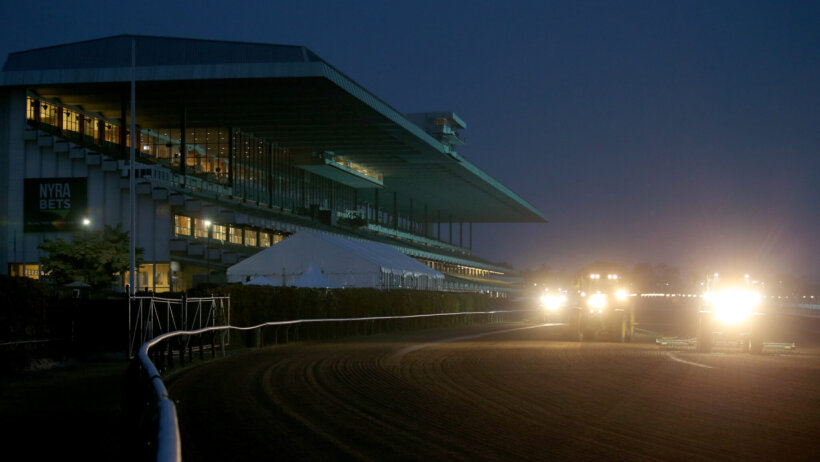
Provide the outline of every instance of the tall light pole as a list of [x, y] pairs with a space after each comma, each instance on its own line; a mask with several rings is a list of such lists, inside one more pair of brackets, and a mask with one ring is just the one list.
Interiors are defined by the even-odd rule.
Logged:
[[129, 296], [133, 296], [135, 292], [136, 254], [136, 202], [135, 179], [135, 149], [136, 141], [135, 118], [135, 95], [136, 65], [136, 40], [132, 37], [131, 44], [131, 74], [130, 97], [131, 114], [130, 135], [129, 191], [130, 201], [130, 273]]
[[211, 221], [206, 219], [204, 223], [206, 233], [205, 240], [205, 255], [207, 278], [207, 282], [210, 283], [209, 255], [209, 248], [210, 230], [212, 223]]

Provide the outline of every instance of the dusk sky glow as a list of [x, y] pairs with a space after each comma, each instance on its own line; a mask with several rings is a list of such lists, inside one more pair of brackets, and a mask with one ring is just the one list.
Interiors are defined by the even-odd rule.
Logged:
[[474, 253], [491, 261], [506, 261], [521, 269], [546, 265], [571, 272], [595, 260], [660, 263], [687, 270], [741, 268], [748, 272], [790, 273], [820, 279], [820, 2], [651, 2], [464, 2], [206, 1], [190, 2], [139, 2], [134, 9], [117, 2], [5, 2], [1, 8], [4, 26], [0, 31], [0, 54], [118, 34], [136, 34], [304, 45], [402, 113], [451, 110], [467, 122], [466, 145], [458, 152], [542, 211], [551, 222], [544, 224], [474, 225]]

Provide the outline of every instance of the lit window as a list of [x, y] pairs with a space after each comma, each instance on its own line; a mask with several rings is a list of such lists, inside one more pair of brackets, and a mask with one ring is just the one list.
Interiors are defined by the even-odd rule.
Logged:
[[244, 231], [245, 237], [245, 242], [244, 242], [246, 246], [256, 246], [257, 244], [257, 231], [251, 230], [246, 230]]
[[270, 247], [271, 243], [270, 238], [270, 234], [266, 232], [260, 232], [259, 235], [259, 246], [262, 247]]
[[197, 238], [208, 238], [208, 229], [206, 225], [206, 220], [197, 218], [193, 219], [194, 225], [194, 236]]
[[212, 225], [212, 238], [221, 241], [225, 241], [227, 237], [226, 226], [222, 225]]
[[40, 268], [39, 264], [10, 264], [10, 275], [16, 277], [25, 277], [33, 279], [40, 279]]
[[185, 216], [175, 215], [175, 236], [191, 236], [191, 218]]
[[233, 227], [229, 227], [229, 242], [233, 244], [237, 244], [242, 245], [243, 241], [242, 229]]

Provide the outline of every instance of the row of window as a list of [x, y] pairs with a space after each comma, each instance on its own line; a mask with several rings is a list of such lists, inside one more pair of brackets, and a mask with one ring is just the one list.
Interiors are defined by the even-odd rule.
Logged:
[[504, 274], [494, 271], [488, 270], [462, 265], [443, 262], [430, 260], [422, 260], [426, 265], [440, 272], [453, 274], [487, 278], [494, 274]]
[[[166, 292], [171, 290], [171, 272], [169, 263], [142, 263], [137, 269], [136, 286], [137, 290], [150, 290], [156, 292]], [[36, 263], [13, 263], [9, 265], [9, 272], [12, 277], [26, 277], [32, 279], [39, 279], [44, 275], [41, 271], [41, 266]], [[130, 271], [125, 271], [120, 278], [120, 286], [124, 287], [130, 282]]]
[[183, 132], [178, 128], [160, 128], [158, 129], [143, 129], [138, 132], [140, 156], [150, 159], [175, 170], [180, 170], [182, 165], [184, 152], [185, 173], [202, 177], [212, 182], [220, 184], [230, 184], [230, 144], [231, 130], [227, 128], [205, 128], [187, 129], [184, 134], [185, 144], [184, 150], [182, 146]]
[[[92, 143], [97, 145], [114, 144], [120, 144], [120, 127], [112, 121], [98, 117], [42, 100], [27, 97], [27, 120], [52, 126], [66, 133], [73, 133], [80, 137], [86, 138]], [[130, 142], [126, 140], [126, 147]]]
[[[326, 224], [333, 224], [332, 213], [354, 210], [369, 222], [423, 236], [428, 236], [426, 205], [423, 220], [398, 214], [395, 209], [391, 214], [389, 204], [397, 205], [397, 197], [385, 197], [380, 208], [377, 188], [374, 193], [367, 192], [361, 197], [357, 189], [296, 167], [293, 152], [270, 141], [232, 127], [186, 128], [137, 127], [135, 147], [141, 160], [165, 165], [172, 170], [199, 177], [210, 182], [230, 187], [232, 196], [242, 200], [275, 207], [301, 215], [310, 216]], [[119, 126], [119, 122], [86, 112], [79, 108], [62, 105], [59, 101], [43, 99], [32, 93], [27, 98], [27, 120], [43, 130], [59, 131], [59, 136], [93, 147], [111, 155], [123, 154], [123, 148], [130, 145], [128, 130]], [[380, 174], [341, 155], [332, 155], [333, 162], [382, 182], [383, 178]], [[214, 239], [230, 240], [229, 231], [213, 230], [225, 235]], [[253, 236], [247, 239], [242, 235], [242, 242], [255, 240]], [[258, 247], [263, 237], [256, 237]]]
[[[290, 151], [268, 140], [228, 127], [190, 128], [137, 127], [136, 146], [140, 158], [214, 183], [231, 186], [234, 197], [291, 210], [308, 209], [313, 206], [326, 210], [343, 210], [357, 207], [356, 189], [300, 169], [293, 164], [293, 157]], [[68, 139], [114, 151], [130, 145], [130, 137], [121, 135], [121, 128], [118, 122], [33, 96], [28, 96], [27, 120], [40, 127], [55, 129]], [[381, 177], [363, 166], [345, 161], [348, 167], [374, 177]]]
[[174, 215], [174, 235], [216, 240], [222, 242], [253, 247], [269, 247], [280, 242], [287, 236], [283, 233], [274, 231], [243, 228], [237, 226], [214, 224], [205, 219], [178, 215]]
[[394, 274], [391, 272], [382, 272], [380, 284], [383, 289], [403, 289], [426, 290], [441, 290], [445, 281], [431, 278], [425, 275], [415, 276]]

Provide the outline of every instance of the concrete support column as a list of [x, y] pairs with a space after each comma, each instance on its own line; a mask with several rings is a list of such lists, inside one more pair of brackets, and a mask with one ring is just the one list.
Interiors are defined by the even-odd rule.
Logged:
[[429, 237], [428, 228], [428, 207], [426, 203], [425, 202], [424, 209], [424, 222], [423, 227], [424, 237], [427, 238]]
[[[234, 132], [233, 127], [229, 127], [228, 148], [228, 170], [229, 182], [230, 186], [234, 186]], [[284, 206], [282, 202], [282, 209]]]
[[355, 189], [353, 191], [353, 200], [354, 208], [358, 213], [360, 209], [359, 203], [358, 192], [358, 191], [359, 190]]
[[379, 200], [379, 191], [377, 188], [375, 191], [375, 216], [376, 214], [375, 221], [377, 226], [380, 225]]
[[268, 171], [266, 176], [268, 193], [268, 207], [273, 209], [274, 205], [274, 183], [273, 183], [275, 163], [275, 152], [273, 148], [268, 151], [268, 160], [267, 158]]
[[414, 199], [410, 198], [409, 205], [409, 231], [414, 234], [416, 233], [416, 232], [413, 220], [413, 200]]
[[398, 231], [399, 225], [398, 207], [397, 196], [397, 192], [393, 192], [393, 221], [394, 229]]
[[186, 175], [187, 153], [186, 137], [187, 125], [187, 108], [183, 107], [181, 112], [180, 123], [180, 137], [181, 135], [180, 144], [180, 152], [181, 174]]

